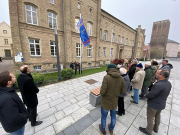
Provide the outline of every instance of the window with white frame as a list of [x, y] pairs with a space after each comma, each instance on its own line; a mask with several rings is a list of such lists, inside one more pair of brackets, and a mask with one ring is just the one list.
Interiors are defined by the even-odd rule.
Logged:
[[50, 0], [50, 3], [53, 4], [54, 4], [54, 0]]
[[55, 42], [51, 41], [50, 42], [51, 52], [51, 56], [55, 57], [56, 55], [57, 57], [56, 51], [56, 47]]
[[48, 12], [48, 15], [49, 27], [50, 28], [54, 29], [54, 26], [57, 26], [57, 15], [51, 12]]
[[87, 57], [91, 57], [91, 47], [93, 46], [89, 45], [87, 47]]
[[90, 7], [90, 12], [88, 13], [92, 14], [92, 9]]
[[121, 43], [123, 44], [124, 37], [122, 37], [122, 39]]
[[119, 44], [120, 39], [120, 35], [118, 35], [118, 38], [117, 43]]
[[78, 2], [78, 9], [80, 9], [81, 4]]
[[87, 31], [89, 36], [92, 36], [92, 23], [88, 22], [87, 25]]
[[103, 61], [103, 65], [105, 65], [105, 61]]
[[33, 66], [33, 70], [42, 70], [42, 66]]
[[80, 57], [80, 43], [76, 43], [76, 56], [79, 57]]
[[78, 33], [80, 33], [79, 29], [77, 27], [78, 21], [79, 23], [79, 18], [75, 18], [75, 31]]
[[53, 65], [53, 69], [57, 69], [57, 65]]
[[113, 57], [113, 48], [111, 48], [110, 57]]
[[114, 42], [114, 35], [116, 34], [112, 33], [112, 35], [111, 39], [112, 37], [111, 41]]
[[132, 46], [134, 46], [134, 40], [132, 43]]
[[126, 45], [127, 45], [128, 39], [127, 37], [126, 41]]
[[100, 48], [99, 46], [98, 56], [100, 57]]
[[107, 30], [104, 30], [104, 41], [108, 40], [107, 39]]
[[127, 51], [125, 49], [124, 53], [124, 57], [126, 57], [126, 53]]
[[37, 25], [38, 24], [37, 17], [37, 9], [34, 7], [30, 5], [25, 5], [26, 11], [26, 20], [28, 24], [32, 24]]
[[102, 29], [100, 29], [100, 33], [99, 38], [100, 40], [102, 36]]
[[40, 49], [40, 44], [38, 39], [29, 39], [30, 51], [30, 55], [33, 56], [41, 56]]
[[103, 57], [106, 57], [106, 47], [103, 47]]
[[91, 67], [91, 63], [88, 63], [88, 67]]
[[4, 39], [4, 44], [8, 44], [8, 39]]

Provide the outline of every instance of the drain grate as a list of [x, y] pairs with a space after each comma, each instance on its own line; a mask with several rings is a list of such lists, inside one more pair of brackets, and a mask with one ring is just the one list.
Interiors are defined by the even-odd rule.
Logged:
[[93, 79], [89, 79], [91, 80], [84, 81], [89, 84], [93, 84], [97, 82], [99, 82]]

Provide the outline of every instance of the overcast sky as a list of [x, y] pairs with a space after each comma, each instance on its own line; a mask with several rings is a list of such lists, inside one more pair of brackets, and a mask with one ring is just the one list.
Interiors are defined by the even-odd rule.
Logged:
[[[102, 0], [102, 9], [103, 9], [122, 21], [134, 29], [138, 27], [138, 25], [141, 25], [141, 29], [146, 29], [145, 35], [146, 33], [146, 38], [145, 42], [146, 44], [150, 42], [151, 34], [152, 30], [153, 22], [158, 21], [169, 19], [171, 23], [170, 26], [169, 36], [168, 38], [172, 40], [176, 41], [180, 43], [180, 0]], [[0, 22], [4, 21], [10, 25], [9, 14], [8, 0], [1, 0], [0, 9], [1, 9], [0, 16]]]

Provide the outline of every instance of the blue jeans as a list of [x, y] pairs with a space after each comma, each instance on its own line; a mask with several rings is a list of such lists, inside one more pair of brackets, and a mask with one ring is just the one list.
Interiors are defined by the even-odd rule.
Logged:
[[23, 126], [23, 127], [16, 131], [14, 132], [8, 134], [10, 135], [24, 135], [25, 126]]
[[137, 89], [133, 88], [134, 94], [134, 100], [137, 104], [139, 101], [139, 89]]
[[[102, 108], [102, 105], [101, 108], [101, 130], [105, 130], [106, 124], [106, 120], [108, 113], [108, 111]], [[114, 128], [116, 123], [116, 109], [114, 110], [110, 110], [111, 122], [110, 126], [110, 130], [113, 131]]]

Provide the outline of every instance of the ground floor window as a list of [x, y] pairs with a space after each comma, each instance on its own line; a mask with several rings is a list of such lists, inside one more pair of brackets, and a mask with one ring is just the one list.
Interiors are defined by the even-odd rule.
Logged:
[[57, 69], [57, 65], [53, 65], [53, 69]]
[[33, 70], [42, 70], [42, 66], [33, 66]]

